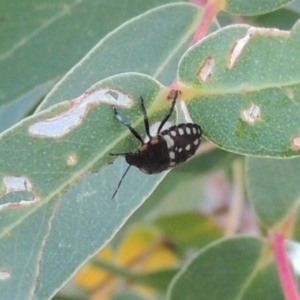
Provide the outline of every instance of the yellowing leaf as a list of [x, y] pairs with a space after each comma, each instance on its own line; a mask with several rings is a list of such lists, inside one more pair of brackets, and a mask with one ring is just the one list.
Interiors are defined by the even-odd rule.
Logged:
[[157, 231], [151, 230], [148, 228], [139, 227], [132, 230], [132, 231], [120, 247], [118, 257], [119, 255], [119, 260], [122, 265], [129, 265], [133, 264], [135, 260], [139, 259], [143, 255], [145, 255], [145, 252], [150, 251], [154, 243], [158, 242], [160, 236]]

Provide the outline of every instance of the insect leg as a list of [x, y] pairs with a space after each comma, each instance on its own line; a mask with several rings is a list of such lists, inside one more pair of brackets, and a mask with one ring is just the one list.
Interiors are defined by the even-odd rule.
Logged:
[[172, 104], [170, 109], [165, 116], [162, 121], [158, 129], [157, 133], [160, 133], [161, 130], [170, 117], [174, 109], [176, 101], [178, 95], [178, 91], [177, 90], [173, 99]]
[[119, 122], [120, 122], [127, 127], [134, 136], [143, 144], [144, 144], [143, 139], [141, 137], [133, 127], [119, 114], [118, 113], [115, 107], [113, 107], [113, 110], [116, 117]]
[[150, 135], [149, 126], [149, 120], [147, 114], [146, 107], [145, 109], [144, 101], [143, 97], [140, 97], [141, 101], [141, 107], [144, 119], [144, 123], [146, 132], [150, 140], [152, 139], [152, 136]]
[[111, 200], [113, 200], [119, 189], [124, 178], [129, 170], [131, 166], [130, 164], [127, 169], [125, 171], [121, 178], [115, 191], [113, 195], [112, 196]]

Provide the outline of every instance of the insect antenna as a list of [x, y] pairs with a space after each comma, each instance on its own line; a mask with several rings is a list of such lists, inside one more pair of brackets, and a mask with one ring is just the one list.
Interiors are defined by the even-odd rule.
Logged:
[[122, 176], [118, 184], [116, 189], [111, 198], [111, 200], [113, 200], [119, 189], [124, 178], [129, 170], [131, 166], [132, 165], [129, 165]]
[[174, 96], [170, 110], [169, 110], [161, 122], [160, 126], [158, 127], [157, 134], [159, 134], [161, 130], [170, 117], [174, 109], [177, 97], [178, 97], [178, 91], [176, 91]]

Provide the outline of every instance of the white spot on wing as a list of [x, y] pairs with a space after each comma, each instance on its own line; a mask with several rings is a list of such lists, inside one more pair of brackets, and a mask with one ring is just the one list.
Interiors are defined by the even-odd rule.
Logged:
[[171, 159], [175, 159], [175, 154], [172, 150], [170, 153], [169, 151], [169, 156]]
[[189, 151], [191, 149], [191, 145], [189, 143], [185, 148], [186, 151]]
[[165, 140], [167, 144], [167, 146], [169, 149], [173, 147], [175, 143], [174, 144], [174, 140], [170, 137], [172, 136], [167, 135], [163, 135], [163, 137]]
[[178, 131], [179, 135], [184, 135], [184, 130], [182, 128], [178, 128]]
[[120, 106], [131, 107], [132, 101], [128, 96], [116, 90], [105, 88], [99, 89], [91, 89], [79, 97], [70, 101], [71, 105], [70, 109], [59, 114], [54, 117], [49, 118], [44, 120], [33, 123], [29, 128], [29, 133], [35, 136], [49, 138], [58, 138], [63, 136], [69, 133], [73, 129], [81, 124], [85, 116], [92, 107], [101, 103], [105, 103]]

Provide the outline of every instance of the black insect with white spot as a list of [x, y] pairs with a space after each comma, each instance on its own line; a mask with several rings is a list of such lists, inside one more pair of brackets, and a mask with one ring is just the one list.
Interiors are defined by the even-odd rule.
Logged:
[[141, 109], [143, 114], [146, 133], [150, 141], [145, 142], [137, 132], [117, 111], [115, 107], [112, 107], [116, 118], [131, 131], [132, 134], [141, 142], [141, 146], [136, 150], [124, 153], [109, 154], [112, 155], [120, 155], [125, 156], [126, 161], [129, 165], [118, 184], [117, 188], [112, 197], [113, 200], [122, 182], [130, 167], [134, 166], [138, 168], [143, 172], [147, 174], [153, 174], [162, 172], [184, 162], [189, 158], [194, 155], [200, 144], [202, 131], [200, 126], [194, 123], [182, 123], [177, 125], [171, 126], [167, 129], [161, 130], [168, 120], [173, 112], [178, 94], [176, 90], [170, 109], [164, 117], [159, 126], [156, 135], [152, 136], [149, 129], [149, 122], [143, 98], [141, 96]]

